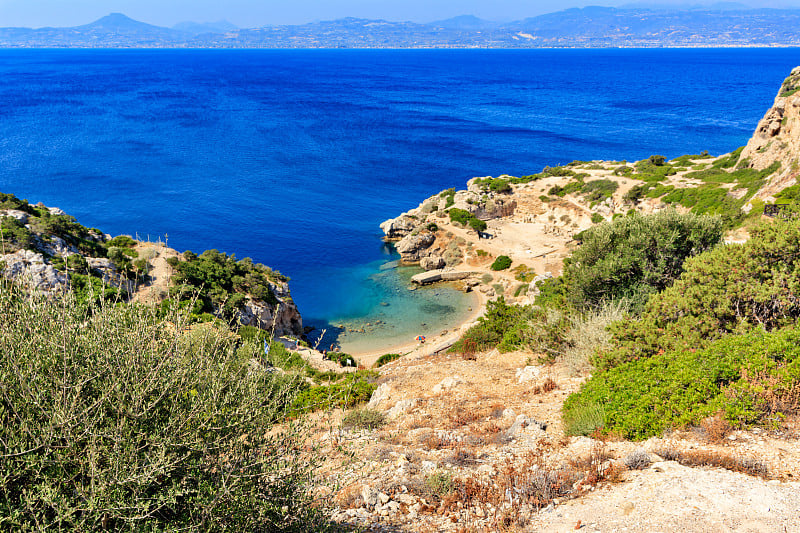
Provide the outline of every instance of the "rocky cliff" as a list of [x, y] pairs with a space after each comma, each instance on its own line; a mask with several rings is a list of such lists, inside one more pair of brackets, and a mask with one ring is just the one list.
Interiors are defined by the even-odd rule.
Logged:
[[[112, 237], [98, 230], [85, 227], [59, 208], [31, 204], [12, 195], [0, 193], [0, 272], [2, 276], [33, 290], [56, 296], [72, 289], [79, 293], [102, 292], [109, 298], [130, 299], [137, 293], [148, 292], [157, 296], [148, 300], [153, 304], [168, 297], [179, 297], [169, 288], [175, 285], [175, 269], [162, 265], [164, 271], [152, 276], [152, 245], [146, 245], [126, 236]], [[274, 330], [278, 334], [302, 335], [302, 319], [291, 297], [286, 278], [266, 267], [247, 260], [238, 262], [249, 275], [246, 285], [214, 287], [215, 296], [234, 303], [235, 314], [209, 300], [209, 313], [238, 319], [239, 324]], [[180, 261], [187, 255], [196, 258], [206, 255], [181, 254], [162, 246], [162, 251]], [[215, 252], [210, 256], [229, 262], [227, 256]], [[159, 285], [158, 290], [149, 290], [157, 277]], [[202, 294], [204, 282], [195, 287]]]
[[781, 162], [781, 167], [758, 192], [756, 196], [767, 201], [773, 200], [776, 193], [789, 186], [795, 185], [800, 172], [800, 66], [793, 69], [788, 77], [784, 80], [772, 106], [758, 124], [753, 136], [742, 152], [738, 163], [738, 167], [748, 167], [760, 170], [766, 169], [776, 161]]

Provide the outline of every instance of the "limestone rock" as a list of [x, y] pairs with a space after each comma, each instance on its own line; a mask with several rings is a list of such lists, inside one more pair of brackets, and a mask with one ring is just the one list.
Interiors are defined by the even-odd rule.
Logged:
[[443, 268], [445, 265], [445, 260], [441, 257], [437, 255], [430, 255], [432, 256], [425, 257], [420, 260], [420, 267], [427, 271], [439, 269]]
[[388, 383], [381, 383], [376, 389], [373, 393], [367, 406], [367, 408], [372, 409], [377, 409], [382, 403], [386, 401], [390, 398], [391, 388]]
[[303, 331], [302, 319], [296, 305], [291, 299], [287, 283], [270, 283], [270, 287], [278, 302], [276, 306], [249, 297], [239, 314], [240, 324], [257, 327], [270, 331], [274, 328], [276, 335], [301, 335]]
[[78, 248], [69, 244], [60, 237], [53, 235], [47, 239], [41, 238], [38, 239], [39, 243], [39, 248], [43, 251], [53, 256], [67, 256], [75, 254], [79, 252]]
[[390, 419], [394, 419], [405, 413], [415, 407], [419, 401], [418, 399], [406, 399], [398, 402], [389, 410], [386, 416]]
[[418, 219], [412, 217], [408, 214], [403, 214], [398, 217], [384, 221], [380, 226], [387, 239], [393, 241], [402, 239], [411, 233], [419, 223]]
[[435, 240], [435, 236], [430, 233], [421, 233], [414, 235], [409, 235], [405, 237], [396, 244], [396, 250], [401, 256], [401, 261], [405, 263], [415, 263], [428, 254], [425, 253]]
[[128, 279], [123, 272], [119, 271], [116, 265], [110, 260], [106, 258], [101, 258], [85, 257], [90, 268], [101, 273], [103, 281], [109, 285], [119, 288], [129, 293], [135, 292], [136, 286], [135, 281]]
[[507, 432], [508, 435], [514, 437], [519, 435], [525, 428], [530, 428], [531, 430], [545, 432], [547, 425], [530, 418], [523, 414], [519, 414], [516, 418], [514, 422]]
[[10, 209], [8, 210], [0, 211], [0, 218], [7, 218], [5, 217], [13, 218], [19, 221], [23, 224], [27, 224], [29, 216], [29, 214], [23, 211]]
[[68, 288], [68, 279], [67, 275], [58, 271], [51, 265], [46, 263], [42, 254], [27, 250], [20, 250], [12, 254], [0, 255], [0, 260], [5, 266], [3, 273], [5, 277], [24, 284], [33, 289], [49, 293], [59, 292]]
[[538, 366], [527, 366], [518, 370], [517, 368], [516, 375], [519, 384], [526, 382], [537, 379], [541, 375], [542, 371], [542, 367]]
[[442, 392], [450, 389], [462, 382], [461, 377], [457, 376], [450, 376], [446, 378], [441, 382], [433, 387], [432, 392], [435, 394], [439, 394]]

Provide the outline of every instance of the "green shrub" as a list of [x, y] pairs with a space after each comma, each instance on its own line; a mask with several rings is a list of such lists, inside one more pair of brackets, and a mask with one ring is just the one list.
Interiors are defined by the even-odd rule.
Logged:
[[591, 222], [594, 224], [598, 224], [604, 221], [605, 220], [603, 216], [598, 213], [593, 213], [591, 216]]
[[512, 262], [511, 257], [504, 255], [499, 255], [495, 260], [490, 267], [493, 271], [507, 270], [511, 266]]
[[469, 226], [475, 231], [479, 233], [485, 231], [488, 227], [486, 222], [477, 218], [473, 217], [469, 220]]
[[365, 429], [376, 429], [385, 424], [385, 415], [380, 411], [372, 409], [363, 408], [350, 411], [342, 418], [342, 426], [346, 428]]
[[573, 305], [578, 308], [596, 308], [611, 300], [625, 299], [629, 301], [634, 312], [641, 310], [649, 295], [660, 291], [671, 284], [681, 273], [686, 259], [717, 244], [722, 237], [722, 226], [720, 220], [689, 214], [680, 214], [672, 209], [655, 214], [643, 216], [636, 214], [593, 227], [581, 233], [582, 245], [565, 261], [563, 278]]
[[737, 149], [726, 156], [721, 157], [712, 163], [712, 167], [719, 168], [732, 168], [736, 165], [740, 158], [741, 154], [745, 147], [743, 146]]
[[440, 193], [440, 197], [445, 198], [446, 202], [444, 209], [447, 209], [454, 205], [455, 201], [454, 202], [455, 192], [456, 194], [455, 188], [450, 188]]
[[611, 197], [618, 188], [619, 184], [615, 181], [607, 179], [599, 179], [586, 183], [582, 188], [582, 194], [587, 202], [598, 202]]
[[121, 235], [111, 239], [105, 243], [107, 247], [132, 248], [136, 246], [137, 242], [129, 236], [125, 235]]
[[649, 358], [630, 362], [593, 376], [579, 391], [568, 398], [563, 407], [563, 420], [569, 434], [589, 434], [597, 424], [583, 422], [602, 407], [604, 430], [629, 438], [642, 439], [661, 434], [666, 429], [695, 424], [721, 410], [734, 427], [745, 427], [757, 423], [773, 424], [785, 414], [796, 410], [800, 396], [800, 330], [793, 328], [771, 333], [760, 330], [744, 335], [734, 335], [715, 342], [703, 350], [688, 349], [655, 355]]
[[402, 356], [396, 353], [391, 353], [389, 354], [385, 354], [379, 357], [375, 363], [375, 367], [377, 368], [396, 360]]
[[34, 237], [31, 231], [20, 221], [12, 217], [5, 217], [0, 220], [0, 239], [2, 239], [2, 244], [6, 253], [11, 253], [20, 249], [24, 249], [31, 250], [35, 248], [34, 243]]
[[639, 320], [622, 322], [612, 326], [616, 348], [599, 354], [592, 360], [597, 368], [609, 368], [628, 361], [650, 357], [660, 352], [701, 348], [717, 338], [733, 333], [740, 333], [757, 326], [769, 330], [792, 324], [800, 315], [800, 301], [796, 295], [800, 290], [800, 219], [763, 224], [751, 230], [751, 238], [746, 243], [722, 246], [687, 260], [682, 275], [672, 286], [651, 298]]
[[665, 164], [666, 160], [665, 156], [659, 155], [653, 155], [649, 156], [648, 161], [655, 166], [662, 166]]
[[258, 352], [213, 345], [196, 351], [179, 341], [187, 316], [178, 314], [162, 319], [154, 309], [137, 305], [93, 306], [89, 314], [70, 297], [47, 299], [21, 294], [6, 286], [0, 287], [0, 455], [0, 530], [7, 531], [144, 531], [191, 530], [292, 531], [331, 530], [330, 525], [316, 512], [308, 493], [313, 467], [304, 456], [293, 452], [308, 442], [300, 423], [272, 431], [292, 399], [294, 383], [276, 375], [254, 371], [248, 363]]
[[443, 470], [438, 470], [426, 476], [425, 484], [429, 491], [435, 495], [441, 497], [451, 493], [455, 488], [455, 483], [451, 473]]
[[220, 315], [226, 319], [231, 319], [236, 316], [236, 310], [244, 306], [247, 294], [270, 305], [276, 305], [278, 301], [271, 287], [271, 283], [285, 282], [289, 279], [264, 265], [254, 263], [248, 258], [237, 261], [234, 255], [229, 256], [216, 250], [207, 250], [199, 256], [191, 252], [183, 252], [184, 261], [180, 261], [176, 258], [169, 258], [168, 262], [175, 272], [171, 280], [171, 295], [180, 300], [190, 300], [196, 298], [200, 305], [200, 311]]
[[376, 388], [377, 373], [371, 371], [359, 371], [346, 374], [338, 381], [329, 384], [313, 386], [301, 391], [292, 404], [292, 412], [297, 414], [334, 408], [345, 408], [367, 402]]

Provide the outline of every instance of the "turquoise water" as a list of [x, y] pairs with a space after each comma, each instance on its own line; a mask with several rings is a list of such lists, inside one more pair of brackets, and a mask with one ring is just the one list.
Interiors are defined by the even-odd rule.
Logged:
[[422, 322], [442, 327], [463, 311], [462, 294], [402, 291], [408, 271], [396, 269], [381, 277], [380, 264], [393, 259], [377, 226], [445, 188], [462, 187], [470, 177], [505, 174], [526, 175], [577, 159], [641, 159], [657, 153], [670, 157], [707, 150], [718, 155], [745, 144], [790, 69], [800, 63], [797, 49], [674, 50], [0, 50], [0, 191], [65, 209], [83, 223], [110, 233], [160, 237], [181, 251], [213, 248], [268, 264], [292, 278], [290, 288], [306, 323], [322, 327], [339, 321], [358, 325], [383, 319], [388, 325], [373, 333], [377, 343], [405, 322], [411, 331], [396, 331], [396, 338], [417, 334]]
[[341, 281], [336, 285], [344, 290], [339, 294], [343, 301], [350, 303], [345, 313], [331, 317], [327, 324], [318, 326], [326, 331], [325, 338], [319, 341], [319, 331], [312, 335], [312, 341], [325, 349], [334, 341], [344, 352], [376, 352], [412, 342], [419, 334], [431, 339], [445, 330], [450, 330], [459, 325], [476, 310], [479, 303], [475, 293], [465, 293], [448, 284], [415, 287], [410, 278], [423, 270], [413, 267], [397, 267], [397, 261], [377, 261], [358, 268], [348, 269], [339, 273]]

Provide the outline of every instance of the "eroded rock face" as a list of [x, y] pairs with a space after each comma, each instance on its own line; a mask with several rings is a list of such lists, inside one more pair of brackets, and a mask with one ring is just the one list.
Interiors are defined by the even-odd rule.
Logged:
[[68, 276], [58, 271], [51, 265], [46, 263], [42, 254], [27, 250], [20, 250], [14, 253], [0, 256], [0, 260], [4, 265], [3, 275], [7, 278], [39, 291], [47, 293], [54, 293], [64, 291], [68, 286]]
[[271, 332], [274, 326], [275, 335], [301, 335], [303, 331], [302, 319], [296, 305], [290, 298], [288, 284], [270, 284], [273, 293], [279, 301], [278, 305], [274, 307], [266, 302], [249, 298], [239, 313], [239, 317], [241, 324], [260, 328]]
[[419, 233], [415, 235], [409, 235], [405, 237], [396, 244], [396, 250], [401, 256], [401, 261], [405, 263], [414, 263], [419, 262], [421, 258], [429, 255], [427, 251], [435, 241], [435, 236], [430, 233]]
[[418, 223], [417, 219], [413, 218], [406, 214], [404, 214], [396, 218], [387, 220], [380, 225], [381, 230], [385, 233], [387, 240], [394, 241], [402, 239], [411, 233]]
[[759, 170], [766, 169], [777, 161], [781, 163], [780, 168], [755, 196], [771, 202], [775, 194], [788, 186], [795, 184], [795, 179], [799, 176], [798, 167], [800, 163], [800, 67], [796, 67], [783, 83], [771, 107], [758, 124], [753, 135], [742, 152], [737, 166], [745, 166]]
[[109, 285], [119, 288], [130, 294], [136, 290], [136, 283], [126, 277], [124, 273], [120, 271], [112, 261], [106, 258], [102, 258], [86, 257], [89, 267], [101, 273], [103, 281]]

